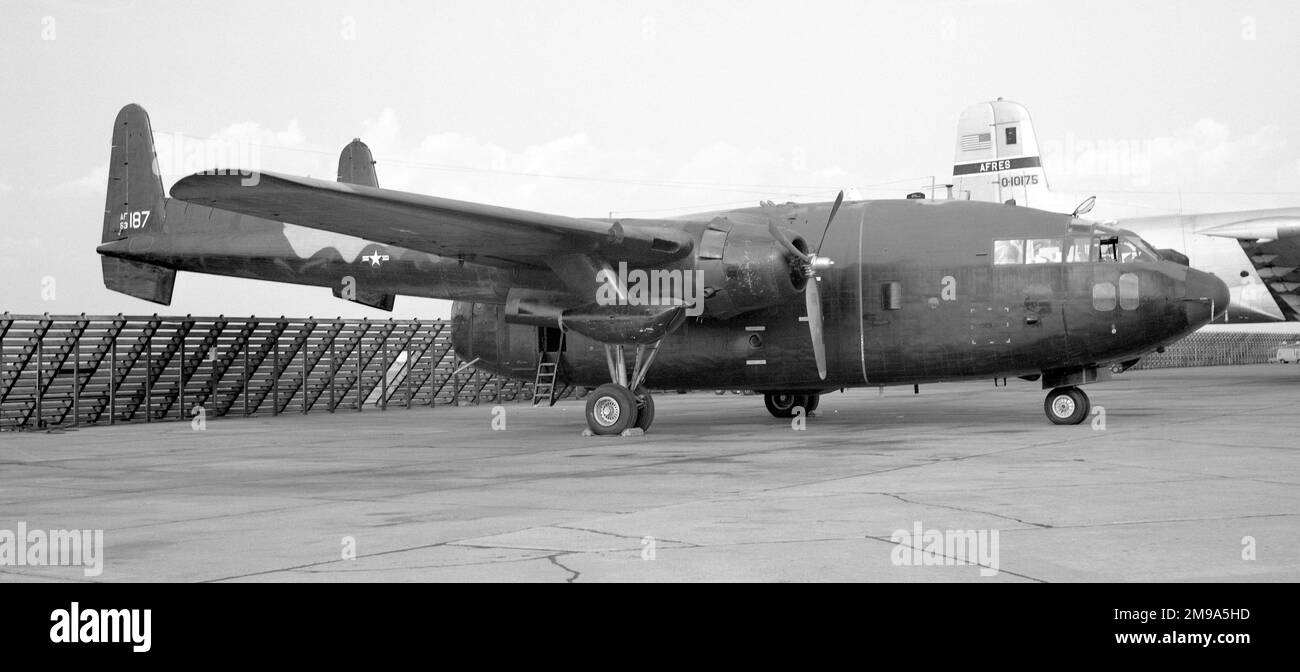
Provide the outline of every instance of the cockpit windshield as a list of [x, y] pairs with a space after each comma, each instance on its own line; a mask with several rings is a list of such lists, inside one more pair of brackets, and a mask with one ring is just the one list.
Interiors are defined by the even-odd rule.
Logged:
[[1159, 261], [1159, 255], [1153, 250], [1149, 244], [1136, 235], [1128, 234], [1119, 234], [1117, 235], [1103, 235], [1099, 240], [1097, 261], [1108, 262], [1130, 263], [1140, 261]]
[[1162, 257], [1150, 244], [1132, 232], [1098, 226], [1091, 230], [1072, 229], [1067, 236], [1035, 238], [1031, 237], [998, 239], [993, 240], [993, 262], [994, 266], [1103, 262], [1118, 263], [1151, 262], [1161, 261]]

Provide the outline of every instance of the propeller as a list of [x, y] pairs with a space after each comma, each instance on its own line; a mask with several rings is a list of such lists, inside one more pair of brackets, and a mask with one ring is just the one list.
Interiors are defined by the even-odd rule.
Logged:
[[820, 274], [834, 264], [832, 260], [819, 254], [832, 223], [845, 198], [842, 189], [837, 196], [828, 218], [818, 245], [813, 253], [806, 253], [796, 247], [778, 226], [775, 219], [769, 219], [769, 232], [792, 257], [792, 263], [808, 281], [804, 290], [807, 318], [816, 364], [820, 378], [824, 380], [827, 374], [826, 354], [823, 331], [822, 307], [819, 288]]

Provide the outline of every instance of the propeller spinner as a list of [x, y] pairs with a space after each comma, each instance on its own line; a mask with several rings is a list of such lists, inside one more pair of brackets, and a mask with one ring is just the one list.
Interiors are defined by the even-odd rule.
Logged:
[[792, 257], [791, 262], [808, 280], [804, 289], [807, 319], [816, 363], [820, 379], [824, 380], [827, 375], [826, 353], [824, 340], [822, 311], [819, 284], [821, 273], [834, 264], [832, 260], [819, 254], [830, 227], [844, 199], [844, 192], [840, 191], [831, 210], [816, 250], [812, 253], [805, 253], [793, 244], [773, 219], [769, 220], [769, 232]]

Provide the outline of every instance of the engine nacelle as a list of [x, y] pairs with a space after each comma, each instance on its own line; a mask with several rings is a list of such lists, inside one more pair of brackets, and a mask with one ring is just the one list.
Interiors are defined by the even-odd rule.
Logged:
[[[722, 319], [789, 301], [801, 293], [809, 280], [789, 260], [789, 256], [780, 243], [773, 239], [766, 227], [750, 223], [737, 223], [719, 217], [711, 222], [702, 236], [698, 257], [698, 269], [704, 273], [705, 314]], [[791, 242], [802, 251], [808, 251], [805, 241], [796, 235]]]
[[540, 348], [538, 328], [530, 325], [510, 323], [505, 320], [505, 306], [497, 304], [486, 304], [457, 301], [453, 303], [451, 333], [453, 350], [465, 361], [479, 360], [474, 365], [497, 374], [528, 379], [535, 373], [537, 362], [537, 353]]

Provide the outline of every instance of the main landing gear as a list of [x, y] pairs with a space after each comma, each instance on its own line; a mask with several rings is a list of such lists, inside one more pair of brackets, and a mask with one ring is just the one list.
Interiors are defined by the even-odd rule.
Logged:
[[624, 345], [606, 344], [605, 349], [612, 382], [600, 385], [586, 397], [586, 417], [590, 433], [596, 435], [640, 434], [648, 430], [654, 420], [655, 410], [652, 395], [643, 386], [644, 378], [658, 351], [660, 340], [648, 345], [640, 344], [636, 345], [634, 364], [630, 378], [626, 366]]
[[1068, 425], [1079, 424], [1088, 416], [1090, 409], [1090, 402], [1088, 396], [1079, 388], [1070, 386], [1056, 388], [1047, 395], [1044, 404], [1046, 414], [1053, 424]]
[[794, 417], [796, 408], [802, 408], [806, 417], [819, 406], [820, 394], [815, 393], [775, 392], [764, 393], [764, 400], [766, 408], [774, 417], [783, 418]]

